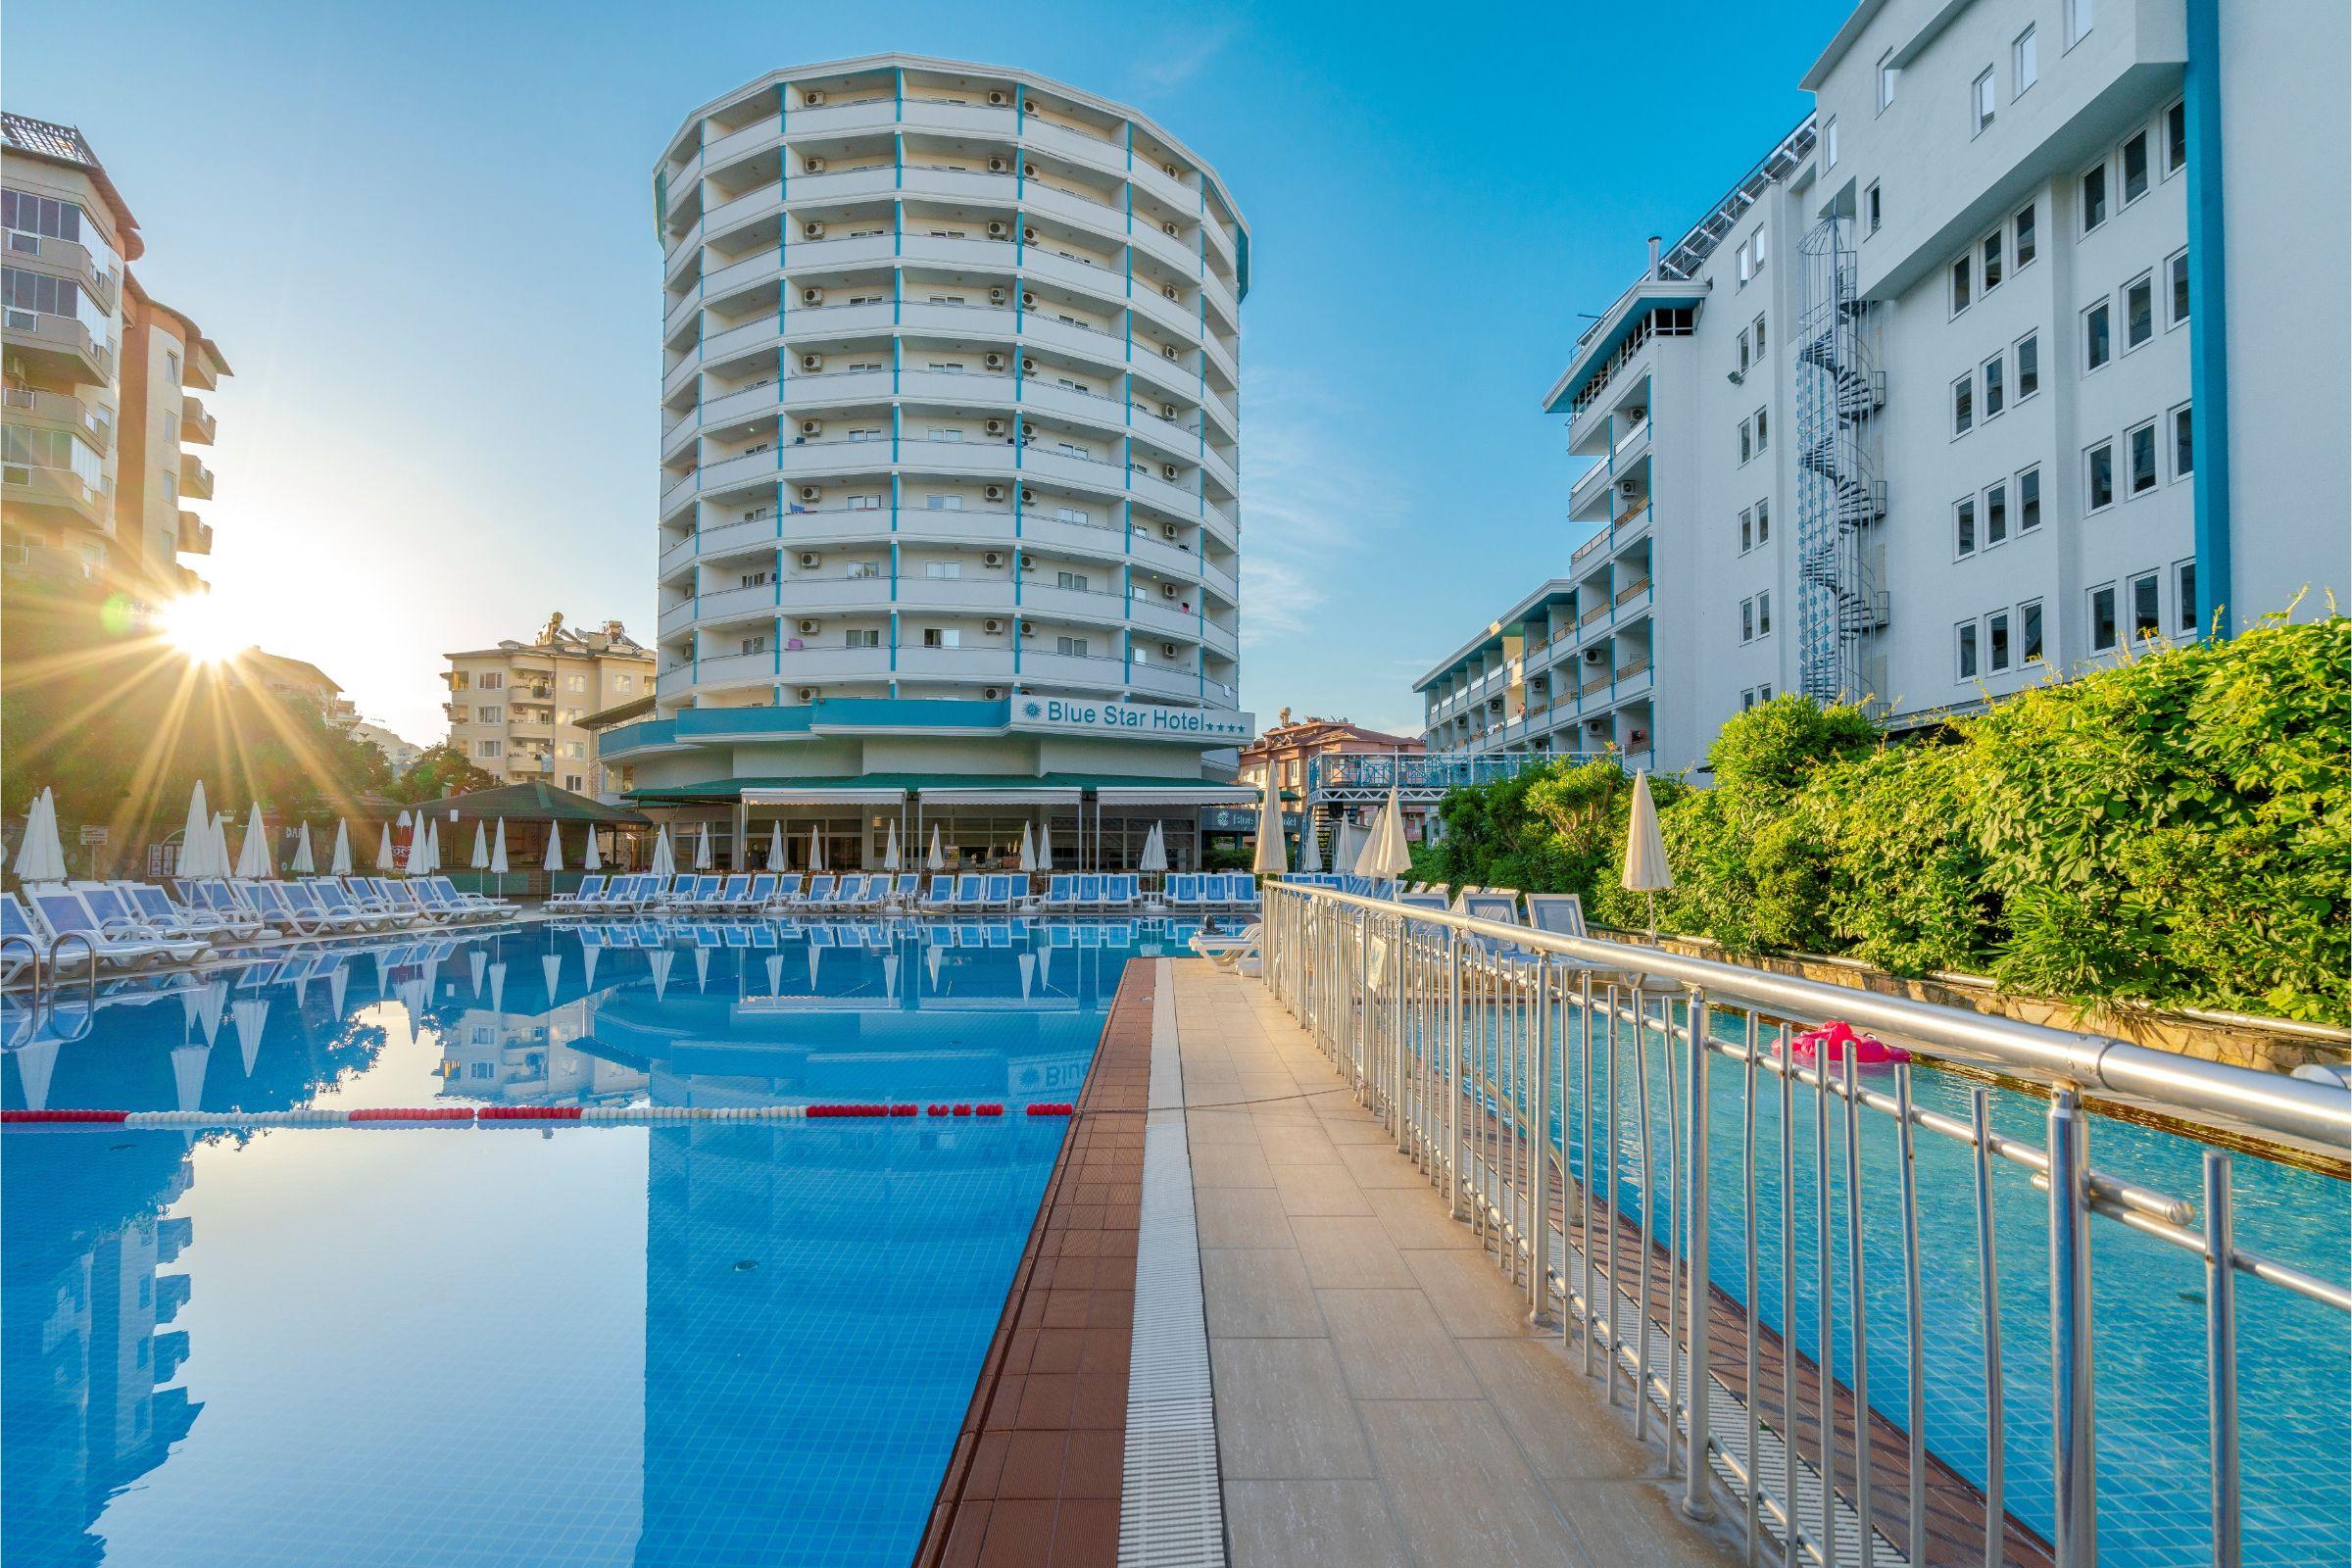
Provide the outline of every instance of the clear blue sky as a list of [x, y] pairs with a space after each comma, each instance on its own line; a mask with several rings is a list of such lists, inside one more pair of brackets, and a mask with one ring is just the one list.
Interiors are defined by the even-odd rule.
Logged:
[[660, 296], [649, 170], [688, 109], [772, 68], [897, 48], [1035, 70], [1143, 109], [1217, 166], [1253, 224], [1253, 288], [1244, 312], [1245, 703], [1268, 722], [1281, 706], [1417, 730], [1411, 679], [1565, 559], [1577, 538], [1563, 517], [1572, 463], [1540, 402], [1580, 327], [1638, 272], [1648, 232], [1676, 236], [1807, 108], [1794, 84], [1851, 0], [1686, 4], [1665, 20], [1642, 5], [1547, 4], [1488, 9], [884, 3], [876, 5], [176, 4], [17, 0], [7, 6], [0, 94], [13, 111], [80, 124], [132, 206], [148, 242], [142, 282], [206, 326], [237, 373], [217, 395], [218, 552], [206, 571], [264, 646], [320, 663], [373, 715], [419, 741], [438, 738], [440, 654], [528, 632], [553, 609], [652, 633]]

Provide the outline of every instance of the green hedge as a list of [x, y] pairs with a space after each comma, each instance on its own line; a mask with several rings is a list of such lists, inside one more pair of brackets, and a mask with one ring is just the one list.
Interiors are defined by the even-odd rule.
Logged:
[[[1860, 711], [1785, 696], [1727, 722], [1710, 753], [1713, 788], [1653, 780], [1676, 888], [1657, 902], [1661, 929], [1712, 938], [1739, 952], [1790, 951], [1852, 956], [1905, 975], [1951, 969], [1987, 974], [2006, 990], [2102, 1006], [2204, 1006], [2340, 1023], [2352, 1018], [2347, 882], [2352, 873], [2352, 621], [2340, 615], [2296, 626], [2269, 620], [2233, 640], [2164, 649], [2072, 682], [2037, 687], [1912, 743], [1886, 744]], [[1431, 879], [1580, 893], [1596, 923], [1645, 925], [1646, 902], [1618, 888], [1631, 785], [1611, 762], [1560, 763], [1449, 795], [1440, 807], [1446, 837], [1420, 853], [1416, 870]]]

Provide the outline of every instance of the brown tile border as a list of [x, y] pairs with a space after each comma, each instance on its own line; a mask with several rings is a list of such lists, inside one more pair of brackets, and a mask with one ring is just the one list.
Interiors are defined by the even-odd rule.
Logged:
[[1102, 1035], [914, 1559], [917, 1568], [1008, 1564], [1112, 1568], [1116, 1561], [1156, 965], [1147, 959], [1128, 961]]

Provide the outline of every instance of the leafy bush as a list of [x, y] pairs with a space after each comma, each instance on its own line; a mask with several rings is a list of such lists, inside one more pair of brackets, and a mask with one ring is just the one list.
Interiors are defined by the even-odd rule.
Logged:
[[[1657, 903], [1662, 929], [1712, 938], [1735, 950], [1845, 954], [1907, 975], [1953, 969], [1987, 973], [2005, 989], [2101, 1005], [2200, 1005], [2340, 1023], [2349, 1017], [2347, 866], [2352, 863], [2351, 620], [2337, 616], [2298, 626], [2268, 620], [2234, 639], [2162, 650], [2073, 682], [2035, 688], [1909, 744], [1886, 744], [1859, 710], [1784, 697], [1732, 718], [1710, 750], [1713, 788], [1653, 780], [1676, 888]], [[1596, 923], [1645, 925], [1647, 903], [1618, 887], [1631, 786], [1613, 763], [1555, 763], [1448, 796], [1439, 808], [1446, 836], [1415, 860], [1425, 878], [1580, 893]]]

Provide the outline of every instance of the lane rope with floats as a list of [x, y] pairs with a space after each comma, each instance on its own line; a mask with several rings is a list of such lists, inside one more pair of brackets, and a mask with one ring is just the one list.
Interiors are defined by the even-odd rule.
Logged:
[[[0, 1125], [99, 1125], [136, 1129], [253, 1129], [281, 1127], [390, 1126], [486, 1127], [562, 1125], [645, 1126], [710, 1121], [742, 1122], [793, 1122], [813, 1120], [1001, 1119], [1007, 1115], [1007, 1105], [994, 1102], [863, 1102], [736, 1106], [549, 1106], [516, 1105], [312, 1108], [254, 1111], [79, 1109], [0, 1109]], [[1030, 1102], [1020, 1112], [1030, 1119], [1066, 1118], [1076, 1113], [1069, 1102]]]

